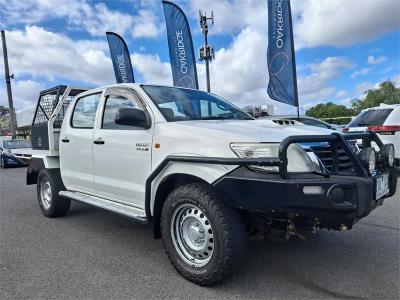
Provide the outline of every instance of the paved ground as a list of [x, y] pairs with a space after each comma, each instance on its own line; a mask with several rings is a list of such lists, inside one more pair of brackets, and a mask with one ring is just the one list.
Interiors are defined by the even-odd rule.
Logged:
[[341, 233], [324, 231], [305, 240], [294, 239], [287, 242], [262, 241], [250, 243], [247, 256], [233, 275], [220, 284], [211, 288], [199, 287], [185, 280], [175, 272], [164, 253], [161, 241], [152, 239], [151, 227], [138, 224], [130, 220], [83, 204], [73, 203], [70, 213], [66, 218], [50, 219], [43, 217], [37, 204], [35, 186], [25, 186], [25, 168], [0, 170], [0, 299], [42, 298], [65, 298], [69, 299], [106, 298], [181, 298], [189, 299], [234, 298], [365, 298], [399, 298], [400, 255], [399, 244], [399, 193], [385, 202], [384, 206], [379, 208], [350, 231]]

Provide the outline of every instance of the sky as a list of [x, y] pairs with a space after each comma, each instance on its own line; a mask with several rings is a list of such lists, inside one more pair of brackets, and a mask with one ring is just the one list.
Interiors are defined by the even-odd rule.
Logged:
[[[123, 36], [128, 45], [134, 70], [135, 80], [139, 82], [172, 85], [172, 80], [165, 24], [161, 0], [117, 1], [62, 0], [0, 0], [0, 28], [6, 31], [10, 69], [15, 76], [12, 82], [14, 105], [18, 112], [35, 107], [39, 91], [61, 84], [94, 87], [115, 83], [105, 32], [113, 31]], [[400, 87], [400, 0], [291, 0], [292, 9], [298, 80], [299, 98], [302, 113], [313, 105], [330, 101], [340, 104], [350, 105], [353, 98], [362, 98], [366, 90], [376, 87], [383, 80], [392, 80]], [[215, 60], [210, 64], [211, 82], [211, 91], [222, 96], [240, 106], [250, 105], [275, 104], [275, 113], [284, 114], [296, 113], [294, 107], [276, 102], [268, 97], [267, 46], [268, 27], [267, 0], [182, 0], [174, 2], [181, 6], [189, 19], [196, 53], [203, 40], [198, 18], [199, 9], [209, 13], [213, 9], [215, 22], [209, 29], [209, 41], [216, 49]], [[205, 64], [198, 61], [197, 66], [200, 88], [206, 90]], [[0, 105], [8, 106], [4, 76], [0, 74]], [[2, 73], [4, 65], [1, 58], [0, 67]]]

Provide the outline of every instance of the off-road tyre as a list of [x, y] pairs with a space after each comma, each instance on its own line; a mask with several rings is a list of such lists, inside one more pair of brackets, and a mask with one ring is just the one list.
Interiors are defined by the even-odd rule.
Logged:
[[[70, 207], [71, 200], [66, 198], [59, 197], [59, 191], [65, 190], [65, 187], [62, 181], [59, 169], [42, 169], [39, 173], [37, 183], [37, 195], [40, 208], [42, 212], [45, 216], [50, 218], [59, 217], [66, 215]], [[49, 199], [43, 200], [45, 199], [41, 191], [44, 185], [48, 186], [51, 190]]]
[[[211, 285], [221, 280], [232, 271], [233, 267], [238, 263], [246, 250], [247, 240], [245, 225], [239, 212], [222, 201], [218, 195], [213, 191], [212, 187], [204, 183], [193, 183], [180, 186], [169, 194], [163, 206], [161, 216], [161, 231], [165, 249], [172, 264], [181, 275], [190, 281], [200, 285]], [[174, 215], [181, 206], [186, 204], [198, 207], [204, 214], [213, 230], [213, 251], [210, 261], [204, 266], [200, 267], [191, 265], [181, 257], [174, 241], [172, 227]]]

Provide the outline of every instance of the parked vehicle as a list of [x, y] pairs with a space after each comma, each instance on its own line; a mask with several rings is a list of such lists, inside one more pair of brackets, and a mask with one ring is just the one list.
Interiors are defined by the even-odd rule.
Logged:
[[[49, 218], [67, 215], [71, 199], [89, 204], [130, 217], [140, 222], [153, 224], [154, 238], [162, 238], [170, 260], [178, 272], [191, 281], [201, 285], [210, 285], [222, 279], [240, 259], [245, 251], [248, 236], [253, 234], [280, 235], [283, 239], [322, 229], [347, 230], [396, 192], [397, 170], [392, 166], [393, 144], [384, 145], [374, 133], [369, 132], [345, 135], [322, 128], [282, 124], [269, 120], [256, 120], [240, 109], [216, 95], [197, 90], [152, 85], [130, 84], [118, 84], [85, 91], [63, 86], [41, 93], [33, 126], [33, 145], [37, 150], [30, 163], [27, 175], [27, 184], [37, 184], [37, 197], [43, 214]], [[366, 142], [359, 149], [354, 142], [361, 138]], [[372, 140], [380, 146], [376, 152], [370, 145]], [[77, 95], [69, 104], [71, 94]], [[49, 111], [44, 117], [41, 111]]]
[[3, 140], [0, 146], [0, 165], [2, 168], [6, 168], [10, 166], [24, 166], [28, 165], [30, 159], [32, 154], [32, 150], [30, 141], [21, 139], [14, 139], [10, 140]]
[[303, 115], [299, 117], [296, 115], [297, 116], [291, 115], [281, 115], [277, 116], [267, 116], [260, 119], [272, 120], [276, 123], [281, 123], [285, 120], [297, 121], [305, 125], [318, 127], [323, 128], [340, 131], [342, 130], [340, 126], [338, 125], [330, 124], [321, 120], [311, 117]]
[[370, 108], [363, 110], [357, 115], [344, 130], [346, 132], [363, 132], [369, 130], [377, 133], [381, 140], [385, 143], [393, 143], [395, 150], [395, 165], [400, 167], [400, 104], [389, 105], [385, 104], [382, 104], [378, 107]]

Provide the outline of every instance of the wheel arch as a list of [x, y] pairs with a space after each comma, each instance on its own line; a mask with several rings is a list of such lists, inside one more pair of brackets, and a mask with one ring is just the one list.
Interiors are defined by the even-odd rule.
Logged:
[[37, 156], [39, 157], [32, 157], [29, 164], [27, 171], [27, 175], [26, 180], [27, 185], [37, 184], [38, 175], [41, 170], [44, 169], [59, 169], [59, 157], [49, 157], [45, 156], [41, 157]]
[[154, 199], [153, 210], [153, 233], [155, 239], [161, 238], [161, 229], [160, 225], [161, 211], [165, 200], [169, 193], [179, 186], [191, 183], [200, 182], [204, 183], [209, 184], [207, 181], [201, 178], [194, 175], [187, 174], [181, 173], [175, 173], [167, 176], [160, 182], [157, 188]]

